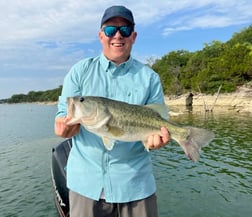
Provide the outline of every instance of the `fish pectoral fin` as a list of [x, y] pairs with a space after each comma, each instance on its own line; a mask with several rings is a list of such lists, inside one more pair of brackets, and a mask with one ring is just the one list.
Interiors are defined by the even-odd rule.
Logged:
[[125, 134], [123, 133], [125, 133], [123, 129], [118, 127], [112, 126], [107, 126], [108, 128], [108, 132], [112, 134], [112, 136], [116, 137], [120, 137], [121, 136]]
[[104, 136], [103, 138], [102, 136], [102, 140], [104, 145], [107, 150], [111, 151], [113, 149], [115, 142], [115, 140], [109, 139], [109, 138]]
[[[103, 128], [104, 131], [106, 129], [107, 132], [110, 133], [112, 138], [117, 137], [115, 138], [122, 136], [124, 134], [124, 130], [118, 127], [112, 127], [108, 125], [104, 125]], [[104, 145], [107, 150], [112, 150], [114, 146], [115, 142], [116, 141], [112, 139], [105, 136], [102, 137], [103, 143]]]
[[98, 121], [94, 120], [95, 119], [86, 118], [82, 118], [82, 122], [84, 126], [87, 126], [85, 127], [91, 130], [94, 130], [101, 129], [105, 131], [109, 131], [108, 130], [107, 124], [111, 117], [110, 116], [106, 116], [105, 118]]

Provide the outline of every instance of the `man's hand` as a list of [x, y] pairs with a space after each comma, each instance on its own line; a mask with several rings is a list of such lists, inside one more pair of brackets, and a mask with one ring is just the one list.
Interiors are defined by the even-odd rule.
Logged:
[[69, 138], [79, 133], [80, 129], [80, 124], [72, 125], [71, 126], [67, 125], [67, 122], [71, 119], [68, 117], [57, 117], [55, 120], [55, 134], [58, 136], [65, 138]]
[[170, 134], [167, 128], [163, 127], [161, 129], [161, 133], [159, 134], [155, 134], [148, 137], [146, 148], [149, 149], [158, 149], [166, 145], [170, 140]]

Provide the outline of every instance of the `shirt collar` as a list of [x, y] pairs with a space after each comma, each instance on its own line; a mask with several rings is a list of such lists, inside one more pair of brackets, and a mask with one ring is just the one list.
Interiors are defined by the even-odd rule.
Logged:
[[111, 61], [107, 59], [104, 55], [105, 54], [101, 54], [100, 57], [100, 61], [102, 68], [107, 72], [109, 71], [113, 74], [111, 75], [123, 74], [127, 73], [131, 65], [132, 65], [133, 59], [130, 55], [129, 59], [125, 62], [124, 62], [117, 66]]

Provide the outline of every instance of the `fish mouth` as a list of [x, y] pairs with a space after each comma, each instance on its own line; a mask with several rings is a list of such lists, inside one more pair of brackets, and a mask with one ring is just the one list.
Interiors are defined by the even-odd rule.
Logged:
[[68, 104], [67, 109], [67, 116], [69, 117], [73, 117], [75, 109], [74, 99], [70, 97], [68, 97], [67, 100], [67, 106]]

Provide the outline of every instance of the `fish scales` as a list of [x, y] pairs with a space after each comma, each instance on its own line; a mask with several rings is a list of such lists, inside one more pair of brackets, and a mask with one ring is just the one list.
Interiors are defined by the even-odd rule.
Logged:
[[[103, 106], [107, 107], [112, 116], [113, 119], [119, 124], [133, 126], [139, 126], [141, 127], [146, 126], [153, 127], [153, 123], [159, 130], [160, 128], [160, 120], [157, 121], [156, 118], [160, 118], [161, 120], [161, 116], [158, 113], [153, 111], [152, 109], [140, 107], [137, 105], [128, 104], [124, 102], [116, 101], [109, 101], [103, 98], [98, 98], [100, 99], [96, 101], [102, 106]], [[150, 123], [151, 121], [152, 125], [147, 123]]]
[[71, 97], [67, 99], [68, 107], [68, 116], [72, 118], [68, 123], [69, 125], [74, 124], [81, 124], [88, 130], [96, 134], [102, 138], [105, 146], [110, 150], [114, 147], [111, 142], [113, 140], [130, 141], [142, 141], [146, 148], [147, 145], [148, 136], [155, 134], [160, 134], [161, 127], [167, 127], [172, 137], [181, 147], [189, 158], [196, 162], [199, 158], [201, 148], [209, 144], [214, 138], [214, 132], [204, 129], [187, 126], [181, 127], [162, 118], [168, 114], [163, 114], [163, 111], [167, 111], [166, 109], [160, 110], [155, 108], [166, 107], [163, 105], [145, 105], [147, 106], [135, 105], [126, 103], [101, 97], [95, 97], [87, 96], [85, 97]]
[[[144, 127], [145, 128], [149, 128], [159, 130], [161, 126], [165, 124], [166, 125], [167, 123], [161, 120], [161, 116], [156, 113], [157, 112], [152, 112], [152, 110], [148, 108], [142, 109], [143, 108], [139, 109], [137, 106], [138, 109], [131, 109], [131, 106], [127, 111], [126, 113], [123, 109], [123, 111], [120, 109], [116, 110], [112, 107], [110, 111], [112, 115], [112, 119], [122, 126], [123, 127], [131, 127], [140, 128]], [[127, 120], [123, 117], [128, 116]], [[152, 117], [157, 116], [154, 118]]]

